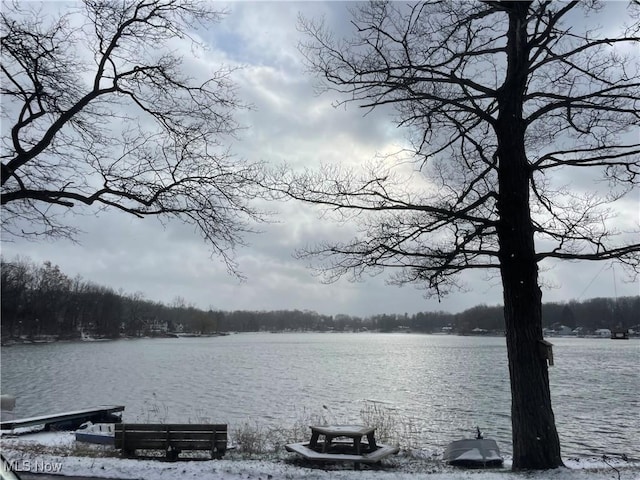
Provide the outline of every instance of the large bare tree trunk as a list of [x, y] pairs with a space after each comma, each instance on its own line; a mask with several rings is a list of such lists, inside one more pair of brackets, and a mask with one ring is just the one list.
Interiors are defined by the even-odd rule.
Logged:
[[513, 469], [545, 469], [561, 466], [560, 445], [551, 404], [547, 362], [542, 343], [542, 297], [538, 282], [538, 273], [534, 241], [534, 232], [530, 209], [529, 187], [531, 174], [525, 151], [525, 124], [522, 117], [522, 108], [527, 76], [526, 15], [528, 4], [514, 2], [510, 16], [510, 25], [508, 37], [508, 67], [504, 87], [499, 98], [499, 119], [497, 125], [499, 173], [499, 201], [500, 219], [498, 232], [502, 281], [504, 290], [504, 306], [512, 401]]
[[[545, 469], [562, 465], [559, 440], [552, 411], [547, 363], [542, 342], [541, 292], [537, 280], [537, 266], [534, 253], [533, 230], [529, 212], [526, 169], [511, 167], [501, 169], [501, 200], [500, 205], [502, 217], [499, 235], [501, 250], [501, 272], [504, 288], [504, 303], [508, 356], [511, 386], [512, 408], [513, 469]], [[512, 150], [513, 154], [507, 163], [514, 164], [521, 163], [522, 156]]]
[[501, 168], [501, 224], [499, 230], [501, 250], [501, 272], [504, 289], [504, 305], [508, 354], [512, 399], [513, 469], [539, 469], [556, 467], [562, 465], [559, 440], [551, 404], [547, 362], [542, 343], [541, 293], [537, 280], [537, 265], [534, 254], [533, 231], [528, 202], [528, 183], [525, 169], [515, 167], [523, 157], [515, 151], [505, 148], [505, 153], [512, 151], [509, 161], [510, 166]]

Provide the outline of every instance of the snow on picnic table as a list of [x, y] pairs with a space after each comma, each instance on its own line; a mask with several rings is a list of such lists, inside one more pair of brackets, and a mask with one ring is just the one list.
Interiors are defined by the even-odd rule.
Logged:
[[361, 470], [354, 470], [351, 462], [325, 470], [299, 460], [294, 454], [271, 454], [247, 459], [236, 453], [230, 452], [222, 460], [206, 460], [167, 462], [157, 460], [108, 457], [80, 456], [75, 450], [75, 438], [73, 432], [47, 432], [13, 437], [4, 436], [0, 439], [3, 455], [9, 461], [23, 462], [24, 460], [62, 464], [60, 475], [134, 480], [259, 480], [301, 479], [320, 480], [412, 480], [420, 479], [443, 480], [640, 480], [640, 460], [632, 460], [591, 458], [565, 459], [566, 468], [540, 472], [510, 472], [510, 458], [505, 458], [505, 467], [483, 470], [465, 470], [445, 465], [437, 455], [424, 451], [398, 455], [384, 461], [381, 468], [370, 468], [363, 466]]

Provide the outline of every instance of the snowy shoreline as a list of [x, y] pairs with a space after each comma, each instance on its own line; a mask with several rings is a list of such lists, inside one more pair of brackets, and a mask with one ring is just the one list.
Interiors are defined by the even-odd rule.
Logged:
[[426, 478], [433, 480], [504, 480], [525, 478], [531, 480], [640, 480], [640, 461], [635, 459], [625, 460], [618, 458], [577, 458], [565, 459], [565, 468], [539, 472], [512, 472], [510, 458], [506, 458], [504, 467], [482, 470], [465, 470], [445, 465], [436, 453], [418, 451], [409, 453], [403, 452], [385, 461], [379, 467], [354, 470], [351, 464], [329, 466], [325, 470], [300, 461], [295, 455], [284, 453], [254, 455], [249, 458], [231, 451], [221, 460], [184, 460], [173, 462], [144, 459], [127, 459], [111, 456], [95, 456], [106, 453], [89, 447], [83, 452], [77, 450], [73, 432], [58, 432], [13, 436], [1, 436], [2, 455], [13, 465], [24, 470], [40, 468], [62, 476], [89, 476], [103, 478], [134, 480], [164, 480], [187, 479], [220, 480], [260, 479], [265, 480], [293, 479], [342, 480], [360, 479], [385, 480], [404, 480]]

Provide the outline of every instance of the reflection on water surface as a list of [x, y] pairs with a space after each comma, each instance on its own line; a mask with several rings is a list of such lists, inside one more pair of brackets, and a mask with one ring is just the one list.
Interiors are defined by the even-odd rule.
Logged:
[[[312, 414], [323, 415], [333, 422], [357, 422], [366, 401], [377, 401], [408, 421], [416, 438], [410, 443], [440, 451], [450, 440], [473, 434], [476, 424], [499, 443], [504, 453], [510, 453], [510, 399], [505, 338], [399, 334], [244, 334], [209, 338], [149, 339], [2, 347], [2, 392], [17, 396], [16, 417], [74, 409], [103, 404], [125, 404], [125, 421], [212, 421], [233, 424], [256, 421], [287, 426]], [[553, 338], [555, 363], [550, 369], [554, 410], [565, 455], [637, 454], [640, 450], [639, 440], [640, 340], [616, 341], [595, 339]]]

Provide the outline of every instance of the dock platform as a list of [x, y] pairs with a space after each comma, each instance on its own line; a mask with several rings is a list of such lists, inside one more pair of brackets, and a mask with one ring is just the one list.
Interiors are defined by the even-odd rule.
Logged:
[[80, 424], [89, 421], [98, 422], [103, 421], [107, 421], [112, 418], [115, 413], [124, 411], [125, 407], [117, 405], [104, 405], [95, 407], [55, 414], [45, 415], [0, 422], [0, 430], [13, 430], [19, 428], [41, 425], [47, 430], [53, 425], [69, 423]]

